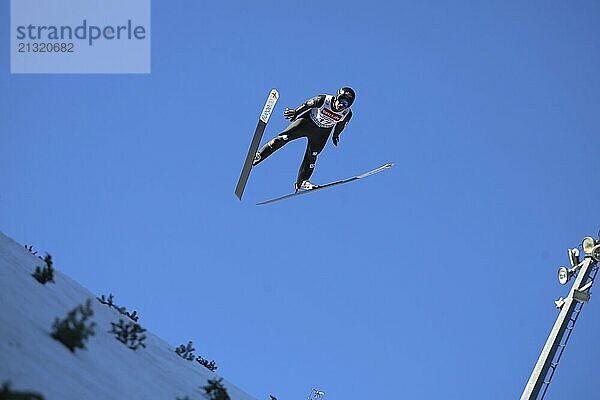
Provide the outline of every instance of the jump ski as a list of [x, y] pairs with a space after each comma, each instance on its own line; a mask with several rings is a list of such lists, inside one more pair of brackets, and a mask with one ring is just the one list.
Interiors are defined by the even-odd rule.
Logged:
[[274, 88], [270, 93], [262, 112], [258, 122], [247, 156], [240, 175], [235, 191], [236, 196], [241, 200], [252, 166], [252, 163], [266, 127], [268, 121], [279, 97], [279, 92]]
[[380, 172], [390, 168], [395, 165], [392, 163], [388, 163], [380, 167], [359, 175], [349, 178], [341, 180], [318, 186], [312, 189], [308, 190], [303, 190], [276, 198], [258, 203], [256, 205], [262, 205], [271, 203], [286, 199], [293, 197], [310, 193], [317, 190], [324, 189], [343, 184], [358, 180], [366, 177]]

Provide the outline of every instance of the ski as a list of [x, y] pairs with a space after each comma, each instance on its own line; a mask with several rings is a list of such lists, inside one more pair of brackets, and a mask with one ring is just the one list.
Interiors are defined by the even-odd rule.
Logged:
[[349, 178], [341, 180], [318, 186], [312, 189], [308, 190], [304, 190], [298, 191], [294, 193], [257, 203], [257, 205], [262, 205], [271, 203], [286, 199], [293, 197], [310, 193], [319, 190], [324, 189], [343, 184], [355, 181], [380, 172], [390, 168], [395, 165], [392, 163], [388, 163], [380, 167], [359, 175]]
[[266, 102], [260, 117], [244, 164], [235, 190], [235, 193], [239, 200], [241, 200], [252, 167], [252, 163], [266, 127], [268, 121], [279, 97], [279, 93], [276, 89], [272, 89]]

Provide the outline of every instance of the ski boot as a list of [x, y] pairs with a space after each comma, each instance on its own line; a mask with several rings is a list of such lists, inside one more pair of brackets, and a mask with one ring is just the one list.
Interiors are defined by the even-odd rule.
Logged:
[[296, 182], [295, 184], [295, 188], [296, 192], [301, 191], [311, 190], [316, 188], [319, 186], [312, 183], [307, 180], [304, 181], [300, 183]]
[[252, 165], [253, 166], [257, 165], [261, 160], [261, 156], [259, 152], [256, 152], [255, 156], [253, 160]]

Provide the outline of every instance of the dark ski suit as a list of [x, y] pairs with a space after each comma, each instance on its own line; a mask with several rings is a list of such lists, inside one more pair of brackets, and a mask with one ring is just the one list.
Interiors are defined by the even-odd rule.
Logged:
[[298, 174], [296, 186], [309, 179], [313, 173], [318, 154], [323, 150], [330, 134], [333, 129], [333, 143], [337, 146], [339, 136], [352, 117], [350, 107], [340, 112], [333, 110], [332, 105], [334, 96], [328, 95], [318, 95], [308, 100], [293, 111], [292, 123], [283, 131], [268, 142], [258, 151], [253, 165], [256, 165], [265, 159], [288, 142], [305, 136], [308, 140], [306, 151]]

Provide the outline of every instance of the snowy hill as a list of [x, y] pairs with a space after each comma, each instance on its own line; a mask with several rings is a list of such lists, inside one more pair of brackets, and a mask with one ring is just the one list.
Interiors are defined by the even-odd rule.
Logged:
[[[37, 392], [47, 400], [59, 400], [162, 399], [167, 400], [186, 399], [204, 399], [202, 387], [206, 385], [208, 379], [220, 378], [215, 374], [195, 361], [186, 361], [174, 352], [173, 348], [150, 332], [146, 332], [145, 347], [135, 351], [118, 341], [111, 332], [111, 322], [118, 323], [123, 317], [118, 311], [100, 303], [93, 294], [57, 270], [53, 273], [55, 283], [40, 284], [32, 275], [38, 266], [45, 266], [44, 262], [14, 241], [0, 232], [0, 386], [7, 381], [11, 381], [11, 389], [15, 392]], [[51, 337], [52, 326], [56, 318], [64, 319], [68, 312], [84, 302], [90, 298], [94, 315], [90, 318], [95, 324], [95, 335], [90, 337], [84, 350], [78, 349], [73, 353], [60, 342]], [[224, 379], [223, 384], [232, 400], [253, 400], [255, 399]], [[143, 318], [138, 323], [143, 327]]]

